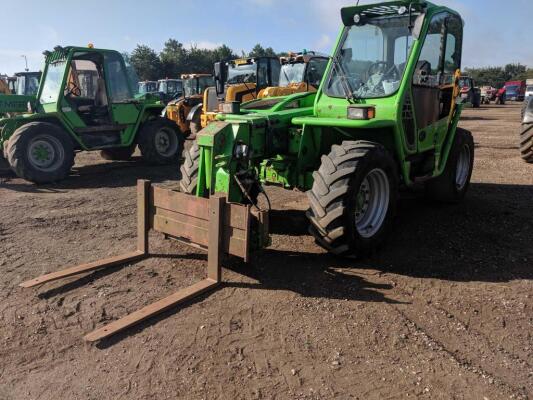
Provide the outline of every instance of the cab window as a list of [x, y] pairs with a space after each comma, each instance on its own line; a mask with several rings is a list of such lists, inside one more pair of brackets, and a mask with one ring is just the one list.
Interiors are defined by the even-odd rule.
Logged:
[[109, 90], [109, 94], [108, 95], [111, 102], [118, 102], [125, 101], [133, 97], [128, 81], [128, 77], [120, 56], [115, 53], [105, 53], [105, 68], [107, 76], [107, 82]]

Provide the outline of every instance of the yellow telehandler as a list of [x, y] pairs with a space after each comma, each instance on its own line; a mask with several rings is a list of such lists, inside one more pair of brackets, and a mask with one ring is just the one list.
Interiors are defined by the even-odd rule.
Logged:
[[265, 88], [278, 85], [281, 66], [280, 61], [277, 57], [251, 57], [222, 62], [218, 62], [214, 64], [214, 76], [215, 86], [207, 89], [204, 93], [203, 107], [201, 118], [201, 124], [202, 128], [215, 119], [219, 111], [219, 105], [230, 102], [244, 102], [257, 99], [260, 91]]
[[230, 62], [215, 64], [215, 87], [207, 89], [204, 94], [203, 111], [201, 118], [201, 125], [204, 129], [209, 122], [213, 121], [220, 110], [220, 105], [224, 103], [237, 102], [241, 103], [261, 98], [286, 96], [297, 93], [315, 92], [318, 88], [329, 61], [329, 57], [313, 52], [304, 51], [300, 53], [291, 53], [278, 59], [271, 57], [264, 57], [235, 60]]
[[203, 94], [206, 89], [214, 85], [213, 75], [209, 74], [183, 74], [181, 77], [183, 84], [183, 96], [177, 99], [170, 101], [164, 111], [165, 116], [176, 123], [184, 137], [192, 140], [196, 137], [196, 133], [201, 129], [201, 119]]
[[312, 51], [309, 52], [305, 51], [301, 53], [291, 53], [287, 56], [280, 57], [281, 68], [278, 86], [268, 87], [260, 91], [258, 97], [260, 98], [285, 96], [297, 93], [310, 92], [316, 92], [319, 86], [330, 58]]

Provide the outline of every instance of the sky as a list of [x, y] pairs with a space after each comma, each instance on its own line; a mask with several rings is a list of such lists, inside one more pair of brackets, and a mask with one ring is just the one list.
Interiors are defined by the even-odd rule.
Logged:
[[[357, 0], [155, 0], [148, 3], [144, 1], [102, 0], [70, 0], [67, 5], [63, 0], [25, 0], [23, 14], [17, 1], [5, 2], [2, 7], [4, 17], [0, 26], [0, 73], [12, 73], [24, 70], [25, 62], [22, 55], [27, 56], [29, 70], [41, 70], [43, 60], [42, 51], [58, 45], [73, 45], [84, 46], [91, 42], [97, 47], [131, 52], [137, 44], [145, 44], [160, 52], [167, 38], [174, 38], [188, 46], [195, 44], [199, 47], [212, 48], [224, 43], [239, 54], [243, 50], [248, 51], [258, 42], [277, 51], [299, 51], [306, 49], [331, 53], [341, 25], [340, 8], [346, 5], [354, 5]], [[446, 5], [460, 12], [465, 22], [465, 41], [463, 51], [463, 67], [492, 66], [518, 62], [533, 67], [533, 39], [528, 28], [533, 14], [533, 0], [433, 0], [434, 3]], [[371, 0], [361, 0], [361, 4], [369, 3]]]

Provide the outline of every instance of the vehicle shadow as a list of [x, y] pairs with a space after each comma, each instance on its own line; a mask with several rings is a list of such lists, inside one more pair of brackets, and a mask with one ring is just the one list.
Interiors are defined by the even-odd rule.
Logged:
[[[458, 204], [446, 204], [429, 201], [420, 193], [403, 193], [399, 201], [397, 215], [393, 229], [385, 244], [373, 256], [360, 260], [344, 259], [342, 266], [348, 268], [370, 267], [378, 271], [423, 278], [430, 278], [454, 281], [506, 282], [517, 279], [533, 279], [533, 247], [531, 243], [533, 236], [533, 215], [530, 210], [533, 197], [533, 185], [507, 185], [472, 183], [465, 200]], [[283, 235], [307, 235], [307, 220], [303, 211], [277, 209], [270, 213], [271, 234]], [[326, 254], [318, 256], [295, 252], [276, 257], [269, 250], [258, 259], [273, 258], [265, 263], [275, 267], [267, 269], [276, 273], [276, 263], [280, 262], [284, 269], [291, 268], [287, 275], [300, 268], [299, 259], [307, 261], [308, 257], [320, 264], [335, 263], [338, 258]]]
[[[483, 116], [470, 116], [462, 115], [460, 119], [460, 121], [491, 121], [498, 120], [498, 118], [487, 117]], [[477, 110], [482, 110], [487, 108], [480, 108]]]
[[45, 184], [34, 184], [17, 178], [12, 174], [8, 172], [2, 175], [0, 182], [0, 188], [4, 188], [10, 190], [32, 193], [60, 193], [68, 190], [102, 188], [114, 188], [135, 186], [138, 179], [146, 179], [156, 182], [160, 182], [168, 180], [176, 181], [178, 176], [178, 170], [175, 165], [157, 166], [144, 163], [140, 157], [135, 157], [130, 161], [115, 161], [79, 166], [75, 166], [67, 178], [57, 183]]

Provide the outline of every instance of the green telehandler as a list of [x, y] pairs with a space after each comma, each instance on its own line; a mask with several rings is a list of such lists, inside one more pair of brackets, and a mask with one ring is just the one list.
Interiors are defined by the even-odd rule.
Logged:
[[185, 155], [180, 190], [201, 197], [223, 192], [232, 203], [255, 203], [267, 183], [307, 192], [309, 203], [308, 217], [311, 232], [319, 244], [336, 255], [363, 256], [373, 251], [382, 243], [393, 223], [399, 188], [424, 184], [427, 195], [433, 199], [454, 202], [462, 199], [468, 188], [473, 166], [474, 150], [472, 134], [457, 126], [463, 105], [457, 103], [462, 51], [463, 21], [456, 11], [424, 1], [404, 0], [341, 8], [342, 27], [327, 70], [317, 93], [307, 93], [240, 104], [224, 104], [226, 111], [198, 134], [197, 141]]
[[0, 95], [0, 113], [24, 113], [0, 120], [0, 158], [4, 157], [14, 172], [20, 177], [36, 183], [47, 183], [61, 180], [67, 176], [74, 162], [75, 152], [83, 150], [100, 150], [105, 159], [122, 160], [130, 158], [136, 146], [140, 148], [142, 158], [149, 163], [160, 164], [177, 163], [182, 150], [183, 141], [174, 124], [160, 116], [164, 106], [157, 97], [149, 94], [134, 97], [127, 67], [120, 53], [112, 50], [95, 49], [90, 47], [55, 47], [53, 51], [45, 51], [45, 64], [39, 88], [35, 96]]
[[[334, 254], [349, 256], [361, 256], [375, 249], [384, 239], [393, 222], [398, 188], [423, 184], [429, 196], [435, 199], [454, 202], [463, 199], [468, 188], [473, 165], [474, 149], [471, 133], [457, 127], [463, 105], [455, 103], [459, 90], [463, 23], [457, 12], [423, 1], [406, 0], [342, 8], [341, 13], [343, 24], [333, 55], [317, 92], [253, 100], [242, 104], [235, 102], [223, 103], [221, 113], [199, 133], [182, 166], [181, 192], [151, 185], [148, 181], [139, 180], [137, 190], [138, 212], [137, 251], [56, 271], [19, 284], [28, 288], [88, 272], [150, 258], [148, 231], [154, 230], [208, 253], [206, 278], [126, 316], [101, 327], [85, 336], [86, 341], [102, 340], [183, 302], [217, 288], [222, 281], [222, 261], [227, 254], [250, 261], [252, 251], [268, 245], [268, 210], [257, 210], [264, 183], [308, 191], [310, 229], [319, 244]], [[216, 79], [219, 94], [223, 91], [222, 80]]]

